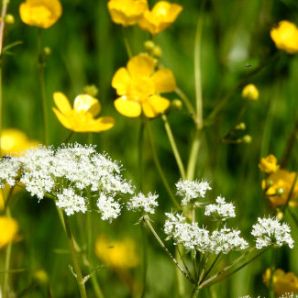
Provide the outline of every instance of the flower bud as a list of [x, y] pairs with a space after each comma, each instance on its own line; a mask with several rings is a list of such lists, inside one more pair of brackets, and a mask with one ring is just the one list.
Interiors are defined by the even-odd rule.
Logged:
[[13, 15], [11, 14], [7, 14], [4, 19], [5, 23], [10, 25], [15, 23], [15, 19]]
[[252, 142], [252, 137], [249, 135], [245, 135], [246, 136], [243, 136], [242, 140], [244, 143], [248, 143], [247, 144]]
[[244, 87], [242, 90], [242, 97], [247, 100], [251, 100], [254, 101], [258, 100], [259, 96], [259, 92], [257, 88], [254, 84], [249, 84], [245, 86]]
[[150, 52], [154, 50], [155, 46], [154, 42], [150, 40], [146, 40], [148, 41], [145, 41], [144, 46], [146, 50]]
[[83, 92], [93, 97], [96, 97], [97, 96], [99, 91], [97, 87], [94, 85], [88, 85], [83, 88]]
[[171, 101], [171, 104], [172, 108], [173, 108], [177, 110], [181, 110], [183, 106], [183, 104], [181, 100], [179, 99], [173, 99], [175, 100]]

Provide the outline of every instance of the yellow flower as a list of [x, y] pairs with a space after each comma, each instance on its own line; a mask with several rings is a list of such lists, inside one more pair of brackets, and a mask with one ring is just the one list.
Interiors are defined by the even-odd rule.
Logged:
[[141, 54], [131, 58], [128, 63], [127, 68], [121, 67], [115, 74], [112, 80], [112, 86], [116, 89], [117, 93], [120, 97], [115, 100], [114, 104], [117, 111], [121, 114], [128, 117], [137, 117], [141, 115], [142, 111], [146, 117], [151, 118], [155, 117], [167, 110], [170, 104], [169, 100], [159, 95], [161, 93], [174, 91], [176, 87], [176, 83], [173, 73], [168, 69], [163, 69], [155, 70], [155, 60], [151, 57], [145, 54]]
[[[269, 175], [266, 179], [262, 181], [262, 186], [265, 191], [267, 197], [271, 203], [273, 207], [281, 206], [287, 203], [288, 199], [296, 174], [295, 172], [289, 172], [283, 169], [278, 169], [277, 171]], [[298, 206], [298, 181], [296, 181], [292, 194], [289, 200], [289, 206], [294, 207]]]
[[279, 167], [277, 160], [275, 156], [271, 154], [263, 158], [261, 158], [259, 165], [258, 165], [261, 171], [265, 173], [269, 174], [273, 173], [277, 171]]
[[76, 97], [72, 108], [67, 98], [63, 93], [59, 92], [55, 92], [53, 96], [57, 108], [54, 107], [53, 110], [61, 124], [68, 129], [77, 132], [99, 132], [111, 129], [114, 125], [114, 119], [111, 117], [106, 117], [94, 118], [101, 112], [101, 105], [97, 99], [89, 95], [85, 94], [81, 94]]
[[258, 100], [259, 96], [259, 92], [257, 88], [254, 84], [249, 84], [245, 86], [244, 87], [242, 90], [242, 96], [244, 99], [251, 100], [253, 101]]
[[62, 8], [61, 4], [59, 0], [27, 0], [21, 4], [19, 8], [20, 16], [22, 21], [26, 24], [30, 26], [34, 26], [46, 29], [50, 27], [55, 24], [60, 17], [62, 13]]
[[182, 10], [182, 6], [176, 4], [172, 4], [166, 1], [158, 1], [150, 12], [148, 9], [144, 14], [142, 19], [140, 20], [139, 25], [142, 29], [149, 32], [154, 35], [159, 33], [164, 30], [172, 24], [176, 19]]
[[136, 251], [136, 246], [134, 241], [130, 238], [126, 238], [120, 241], [111, 241], [107, 240], [105, 236], [101, 236], [97, 238], [95, 246], [95, 252], [98, 258], [102, 260], [102, 262], [111, 267], [118, 269], [132, 268], [138, 266], [139, 262], [139, 258]]
[[[273, 289], [276, 294], [278, 297], [286, 293], [298, 293], [298, 278], [294, 273], [290, 272], [286, 273], [282, 270], [278, 269], [274, 271], [273, 278], [272, 283], [273, 281]], [[267, 269], [263, 276], [263, 280], [266, 285], [268, 286], [270, 285], [271, 273], [271, 269]]]
[[124, 26], [134, 25], [135, 24], [139, 21], [143, 14], [147, 9], [148, 7], [147, 0], [110, 0], [108, 3], [108, 9], [112, 19], [114, 23], [120, 24]]
[[4, 155], [9, 155], [18, 156], [22, 154], [23, 152], [27, 150], [35, 147], [38, 146], [38, 142], [31, 140], [29, 140], [27, 136], [21, 131], [16, 129], [3, 129], [1, 135], [0, 139], [1, 149], [1, 154]]
[[270, 32], [271, 37], [277, 48], [286, 52], [290, 54], [294, 54], [298, 52], [298, 29], [296, 25], [295, 24], [285, 20], [279, 22], [277, 27], [272, 29]]
[[14, 240], [18, 231], [18, 226], [17, 222], [13, 219], [9, 217], [5, 216], [0, 216], [0, 249], [2, 248]]

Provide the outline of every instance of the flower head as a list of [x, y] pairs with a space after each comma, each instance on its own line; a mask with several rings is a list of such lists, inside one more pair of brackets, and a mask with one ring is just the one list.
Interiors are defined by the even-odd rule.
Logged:
[[143, 14], [147, 9], [148, 7], [147, 0], [110, 0], [108, 3], [108, 9], [112, 19], [114, 23], [120, 24], [124, 26], [134, 25], [135, 24], [139, 21]]
[[277, 48], [286, 52], [290, 54], [293, 54], [298, 53], [298, 29], [296, 25], [286, 20], [284, 20], [279, 22], [277, 27], [273, 28], [270, 32], [270, 35]]
[[38, 143], [38, 142], [29, 139], [26, 135], [26, 134], [19, 130], [10, 128], [11, 129], [5, 129], [1, 131], [0, 143], [1, 147], [1, 154], [4, 155], [8, 155], [19, 156], [25, 151], [32, 148], [37, 147]]
[[18, 225], [16, 221], [12, 218], [5, 216], [0, 216], [0, 249], [10, 243], [14, 240], [17, 234], [18, 230]]
[[46, 29], [50, 27], [55, 24], [62, 14], [62, 8], [61, 4], [59, 0], [27, 0], [21, 4], [19, 8], [20, 16], [22, 21], [26, 24], [30, 26], [34, 26]]
[[132, 57], [129, 61], [126, 68], [123, 67], [118, 70], [113, 77], [112, 81], [112, 85], [116, 90], [119, 97], [114, 103], [116, 110], [121, 114], [128, 117], [139, 117], [143, 111], [146, 117], [151, 118], [155, 117], [167, 110], [170, 104], [169, 100], [161, 96], [160, 93], [175, 91], [176, 86], [175, 79], [170, 69], [161, 69], [155, 70], [155, 60], [151, 57], [145, 54], [140, 54], [140, 55]]
[[254, 101], [258, 100], [259, 96], [259, 92], [257, 88], [254, 84], [249, 84], [245, 86], [244, 87], [242, 90], [242, 97], [245, 99]]
[[144, 193], [140, 193], [135, 196], [132, 197], [127, 204], [128, 209], [131, 210], [140, 210], [143, 212], [153, 214], [155, 213], [155, 207], [159, 206], [158, 205], [157, 199], [159, 195], [150, 193], [147, 195], [142, 194]]
[[113, 268], [118, 269], [125, 269], [137, 267], [139, 263], [139, 257], [137, 253], [136, 247], [136, 243], [130, 238], [125, 238], [121, 240], [116, 241], [109, 240], [104, 236], [99, 236], [96, 241], [95, 248], [95, 252], [97, 257], [102, 260], [105, 264]]
[[253, 225], [251, 234], [255, 237], [256, 243], [256, 248], [259, 249], [265, 248], [274, 245], [280, 247], [284, 245], [288, 245], [292, 249], [294, 245], [294, 241], [290, 234], [290, 227], [285, 223], [280, 223], [277, 219], [273, 218], [258, 218], [258, 222], [254, 225]]
[[205, 211], [204, 215], [209, 216], [214, 216], [221, 219], [222, 220], [224, 220], [235, 217], [236, 216], [235, 211], [235, 206], [231, 203], [227, 203], [223, 197], [219, 196], [216, 199], [216, 204], [210, 204], [205, 207]]
[[[273, 284], [273, 289], [277, 296], [279, 297], [284, 294], [287, 293], [298, 293], [298, 278], [294, 273], [290, 272], [286, 273], [282, 269], [278, 269], [274, 271], [273, 276], [272, 282]], [[263, 279], [264, 283], [268, 286], [270, 286], [271, 275], [272, 275], [271, 269], [268, 268], [263, 275]]]
[[284, 205], [288, 203], [292, 207], [298, 206], [298, 181], [293, 185], [295, 181], [296, 173], [294, 172], [290, 172], [286, 170], [282, 169], [278, 169], [278, 170], [271, 174], [262, 182], [262, 186], [268, 199], [274, 208], [275, 207]]
[[61, 124], [68, 129], [77, 132], [101, 132], [110, 129], [114, 126], [114, 119], [111, 117], [106, 117], [94, 118], [100, 113], [101, 107], [99, 101], [95, 98], [89, 95], [85, 94], [81, 94], [76, 97], [72, 108], [68, 100], [64, 94], [60, 92], [56, 92], [53, 96], [54, 96], [54, 101], [57, 107], [56, 109], [54, 106], [53, 110]]
[[176, 184], [177, 191], [177, 195], [178, 195], [183, 198], [182, 199], [182, 205], [185, 206], [189, 204], [192, 200], [200, 198], [205, 198], [206, 192], [211, 189], [211, 188], [208, 182], [204, 180], [200, 181], [194, 180], [179, 180]]
[[176, 19], [182, 10], [181, 6], [177, 4], [172, 4], [166, 1], [160, 1], [155, 4], [152, 10], [146, 10], [142, 18], [139, 23], [139, 26], [144, 30], [148, 31], [154, 35], [159, 33], [164, 30], [172, 24]]
[[273, 173], [277, 171], [279, 167], [277, 159], [274, 155], [271, 154], [263, 158], [261, 158], [261, 159], [258, 166], [259, 166], [260, 170], [265, 173], [269, 174]]

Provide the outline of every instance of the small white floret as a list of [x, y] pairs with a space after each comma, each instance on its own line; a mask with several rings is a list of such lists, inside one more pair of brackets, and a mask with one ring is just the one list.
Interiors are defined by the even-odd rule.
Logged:
[[155, 213], [155, 209], [158, 205], [157, 198], [158, 200], [158, 196], [159, 195], [150, 193], [147, 195], [142, 194], [144, 193], [140, 193], [135, 196], [134, 196], [129, 200], [127, 204], [127, 208], [130, 210], [137, 211], [141, 211], [145, 213], [153, 214]]

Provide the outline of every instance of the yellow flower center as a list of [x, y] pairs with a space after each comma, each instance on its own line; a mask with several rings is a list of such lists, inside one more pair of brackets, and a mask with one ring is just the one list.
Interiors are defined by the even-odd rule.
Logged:
[[155, 93], [155, 89], [154, 82], [148, 77], [142, 77], [138, 78], [133, 78], [130, 83], [128, 88], [127, 97], [135, 101], [142, 102], [147, 100], [149, 96], [153, 95]]

